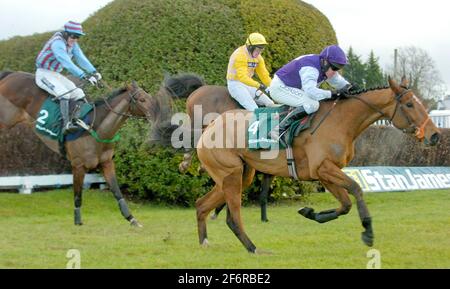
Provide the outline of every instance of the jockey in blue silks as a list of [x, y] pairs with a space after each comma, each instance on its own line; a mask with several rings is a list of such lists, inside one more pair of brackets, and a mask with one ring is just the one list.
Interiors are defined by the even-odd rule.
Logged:
[[[38, 86], [59, 99], [60, 103], [61, 114], [63, 119], [63, 133], [67, 133], [77, 128], [72, 122], [69, 111], [69, 100], [77, 100], [77, 112], [80, 112], [79, 108], [85, 100], [85, 94], [81, 88], [77, 88], [73, 82], [60, 73], [65, 69], [73, 75], [81, 79], [85, 79], [95, 86], [102, 77], [83, 53], [78, 43], [78, 39], [85, 34], [80, 23], [69, 21], [64, 26], [64, 30], [56, 33], [48, 40], [36, 58], [36, 69], [35, 81]], [[75, 61], [80, 67], [79, 67], [72, 61], [72, 57]]]

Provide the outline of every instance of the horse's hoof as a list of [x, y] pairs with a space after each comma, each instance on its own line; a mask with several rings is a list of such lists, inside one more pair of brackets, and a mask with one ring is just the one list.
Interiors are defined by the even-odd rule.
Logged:
[[75, 225], [78, 226], [82, 226], [83, 224], [83, 222], [75, 222]]
[[134, 217], [130, 222], [130, 225], [133, 227], [141, 228], [144, 226], [138, 222]]
[[189, 165], [185, 164], [185, 162], [184, 162], [180, 163], [180, 164], [178, 168], [180, 173], [185, 173], [187, 170], [188, 166]]
[[372, 232], [370, 232], [364, 231], [366, 232], [362, 232], [361, 236], [362, 240], [367, 246], [372, 247], [374, 242], [374, 237]]
[[216, 220], [218, 216], [218, 215], [214, 213], [214, 214], [211, 215], [210, 219], [212, 220]]
[[204, 239], [201, 245], [201, 247], [206, 248], [210, 247], [209, 246], [209, 243], [207, 239]]
[[309, 219], [315, 220], [314, 215], [314, 209], [307, 207], [303, 207], [298, 210], [298, 213]]
[[259, 249], [255, 249], [254, 254], [259, 255], [273, 255], [273, 253], [271, 251]]
[[267, 219], [261, 219], [261, 221], [265, 223], [269, 222], [269, 220]]

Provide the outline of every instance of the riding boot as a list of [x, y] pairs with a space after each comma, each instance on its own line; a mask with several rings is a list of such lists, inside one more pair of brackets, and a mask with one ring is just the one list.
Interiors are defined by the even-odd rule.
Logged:
[[77, 99], [74, 110], [72, 114], [72, 122], [80, 118], [81, 113], [81, 109], [82, 105], [86, 102], [82, 99], [78, 100]]
[[78, 128], [77, 126], [73, 125], [72, 120], [70, 117], [69, 106], [69, 100], [65, 99], [61, 99], [60, 102], [60, 108], [61, 114], [63, 121], [63, 127], [62, 132], [63, 134], [67, 134], [72, 132]]
[[307, 115], [307, 114], [304, 109], [303, 106], [301, 106], [294, 109], [290, 112], [288, 114], [280, 123], [269, 132], [269, 137], [270, 137], [275, 140], [278, 140], [286, 131], [293, 122]]

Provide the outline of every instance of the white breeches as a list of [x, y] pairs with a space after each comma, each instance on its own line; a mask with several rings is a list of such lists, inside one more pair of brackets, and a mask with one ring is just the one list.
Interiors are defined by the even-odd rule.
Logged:
[[254, 87], [248, 86], [239, 81], [229, 80], [228, 79], [227, 84], [230, 95], [243, 106], [246, 110], [253, 111], [260, 105], [268, 106], [272, 106], [274, 103], [269, 97]]
[[304, 91], [300, 89], [292, 87], [286, 86], [275, 74], [269, 88], [271, 96], [276, 102], [288, 105], [294, 107], [298, 107], [302, 106], [308, 114], [316, 112], [319, 108], [319, 101], [308, 97]]
[[76, 87], [74, 83], [60, 73], [44, 69], [38, 68], [35, 75], [35, 80], [37, 85], [41, 88], [59, 99], [76, 100], [83, 99], [85, 95], [82, 89]]

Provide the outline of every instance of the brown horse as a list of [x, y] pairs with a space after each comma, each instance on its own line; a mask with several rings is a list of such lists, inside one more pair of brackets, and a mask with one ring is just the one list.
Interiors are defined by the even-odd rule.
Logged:
[[[308, 218], [321, 223], [329, 221], [349, 212], [352, 205], [348, 192], [355, 197], [360, 219], [365, 230], [362, 234], [362, 239], [366, 245], [372, 246], [374, 237], [371, 218], [363, 197], [362, 191], [358, 183], [346, 175], [341, 169], [350, 162], [354, 154], [354, 141], [369, 125], [379, 119], [390, 119], [396, 128], [402, 129], [407, 133], [416, 133], [416, 137], [429, 145], [435, 145], [440, 137], [440, 131], [430, 119], [424, 107], [412, 91], [406, 88], [406, 79], [402, 80], [401, 86], [389, 78], [389, 88], [371, 90], [338, 102], [314, 133], [311, 133], [322, 119], [333, 106], [333, 102], [328, 101], [322, 103], [310, 129], [303, 132], [294, 139], [293, 148], [297, 173], [301, 180], [319, 180], [336, 198], [341, 203], [339, 208], [316, 213], [312, 208], [299, 209], [299, 213]], [[276, 158], [266, 159], [261, 158], [263, 152], [247, 150], [245, 140], [243, 148], [236, 145], [238, 137], [245, 139], [249, 120], [253, 114], [240, 110], [225, 113], [206, 128], [199, 141], [197, 151], [201, 163], [215, 182], [214, 188], [196, 202], [199, 241], [202, 246], [208, 246], [206, 222], [206, 217], [211, 210], [226, 201], [227, 207], [227, 224], [249, 252], [256, 253], [256, 247], [249, 238], [244, 230], [240, 211], [242, 190], [251, 183], [255, 169], [268, 174], [289, 177], [285, 150], [280, 150]], [[223, 135], [223, 143], [211, 143], [219, 137]], [[238, 119], [239, 114], [245, 119]]]
[[[192, 144], [196, 144], [203, 130], [216, 118], [226, 111], [242, 108], [239, 103], [232, 98], [225, 86], [209, 85], [205, 85], [200, 78], [194, 75], [187, 74], [170, 78], [166, 80], [168, 87], [175, 86], [171, 90], [172, 97], [183, 98], [188, 97], [186, 101], [186, 112], [190, 119], [190, 127], [184, 128], [191, 131], [193, 139]], [[268, 223], [267, 212], [267, 200], [270, 190], [270, 185], [274, 177], [270, 175], [263, 174], [262, 186], [259, 198], [261, 210], [261, 220]], [[179, 170], [183, 173], [190, 167], [195, 150], [186, 147], [183, 161], [179, 166]], [[215, 211], [211, 218], [214, 220], [226, 204], [223, 204], [215, 209]], [[193, 83], [198, 85], [201, 84], [198, 89], [189, 94], [186, 93], [191, 90]], [[199, 125], [194, 122], [198, 120], [202, 121]], [[179, 89], [185, 87], [185, 89]]]
[[[104, 177], [118, 203], [122, 215], [134, 226], [141, 226], [131, 213], [123, 197], [117, 182], [114, 163], [112, 159], [114, 154], [114, 144], [98, 142], [87, 132], [74, 141], [68, 141], [64, 143], [67, 159], [71, 162], [73, 178], [74, 202], [75, 206], [74, 215], [75, 225], [82, 225], [81, 215], [82, 195], [83, 183], [86, 172], [99, 166], [102, 168]], [[157, 99], [153, 98], [134, 82], [130, 85], [115, 91], [108, 98], [95, 102], [95, 114], [93, 127], [101, 139], [109, 139], [113, 137], [126, 120], [130, 117], [138, 117], [155, 119], [159, 114], [160, 105]], [[32, 125], [38, 117], [39, 111], [48, 94], [35, 85], [34, 74], [19, 72], [1, 72], [0, 77], [0, 127], [9, 128], [20, 122], [25, 122]], [[58, 154], [59, 148], [58, 142], [37, 134], [46, 145]]]

